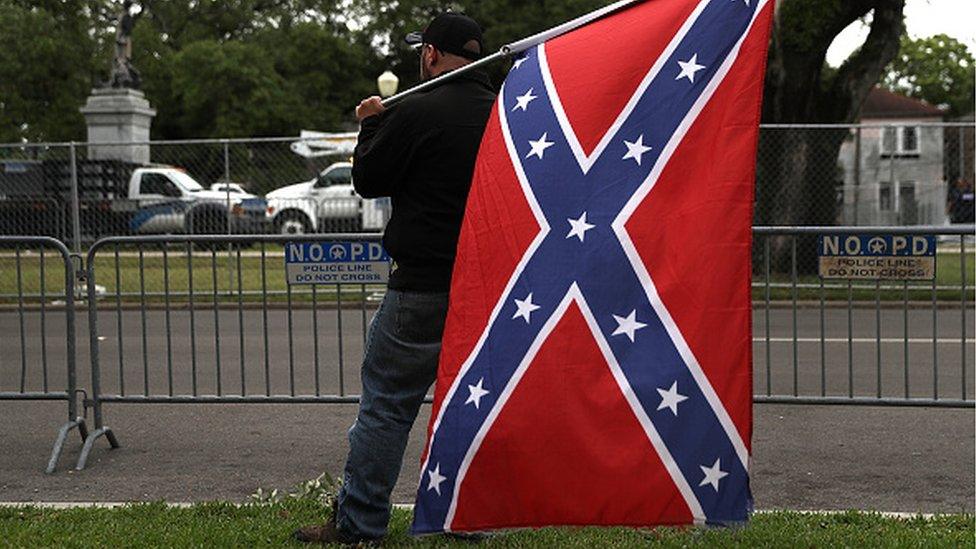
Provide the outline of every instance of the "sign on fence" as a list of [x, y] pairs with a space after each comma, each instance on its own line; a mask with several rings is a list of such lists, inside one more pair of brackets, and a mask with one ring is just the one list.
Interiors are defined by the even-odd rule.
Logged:
[[285, 246], [285, 257], [286, 275], [288, 284], [337, 284], [350, 283], [361, 284], [385, 283], [389, 280], [390, 266], [390, 257], [379, 243], [351, 241], [329, 241], [327, 242], [288, 242]]
[[872, 235], [840, 234], [838, 235], [821, 235], [818, 241], [819, 273], [822, 278], [850, 279], [929, 280], [935, 278], [936, 238], [930, 235]]

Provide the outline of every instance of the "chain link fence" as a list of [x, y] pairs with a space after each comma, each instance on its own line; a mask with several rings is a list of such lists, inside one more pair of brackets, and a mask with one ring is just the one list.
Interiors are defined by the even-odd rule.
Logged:
[[772, 226], [809, 226], [814, 225], [887, 226], [938, 225], [972, 222], [972, 208], [974, 128], [972, 123], [900, 123], [880, 125], [814, 125], [804, 126], [766, 125], [762, 127], [757, 165], [756, 224]]
[[[295, 234], [383, 230], [390, 213], [389, 199], [365, 200], [356, 195], [351, 184], [349, 157], [356, 134], [338, 134], [331, 147], [316, 148], [323, 140], [288, 138], [177, 141], [101, 145], [70, 143], [0, 145], [0, 235], [48, 235], [62, 240], [78, 251], [102, 237], [142, 234]], [[902, 123], [885, 125], [763, 125], [757, 159], [755, 224], [778, 226], [866, 226], [943, 225], [954, 222], [972, 222], [974, 123]], [[148, 158], [150, 163], [132, 161]]]

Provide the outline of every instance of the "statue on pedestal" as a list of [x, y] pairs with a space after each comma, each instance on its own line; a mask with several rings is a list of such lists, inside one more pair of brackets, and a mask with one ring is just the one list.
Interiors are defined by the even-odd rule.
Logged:
[[139, 73], [133, 66], [131, 61], [132, 55], [132, 32], [138, 19], [142, 14], [141, 10], [134, 15], [130, 12], [134, 1], [126, 0], [123, 3], [123, 11], [118, 15], [115, 43], [115, 52], [112, 64], [111, 77], [104, 87], [116, 88], [139, 89], [141, 85], [141, 78]]

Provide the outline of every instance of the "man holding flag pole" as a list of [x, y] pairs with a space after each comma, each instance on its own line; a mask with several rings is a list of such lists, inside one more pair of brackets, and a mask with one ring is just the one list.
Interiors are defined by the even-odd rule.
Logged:
[[384, 235], [384, 246], [394, 260], [387, 292], [369, 327], [361, 374], [363, 388], [357, 418], [349, 433], [350, 449], [333, 516], [327, 524], [299, 529], [294, 536], [301, 541], [352, 543], [382, 538], [386, 532], [390, 514], [390, 495], [396, 483], [410, 431], [422, 403], [435, 378], [456, 246], [476, 155], [495, 95], [484, 73], [476, 70], [460, 70], [482, 57], [482, 32], [477, 23], [465, 15], [447, 12], [433, 19], [424, 31], [409, 34], [405, 40], [420, 51], [420, 79], [427, 83], [442, 75], [438, 84], [397, 97], [398, 104], [388, 109], [377, 96], [363, 100], [355, 111], [361, 125], [353, 160], [353, 180], [357, 193], [366, 198], [391, 197], [393, 211]]
[[[414, 515], [413, 533], [462, 532], [554, 525], [728, 524], [746, 520], [752, 504], [748, 475], [751, 420], [750, 254], [754, 172], [762, 79], [773, 7], [767, 0], [652, 0], [619, 2], [522, 41], [417, 87], [426, 92], [502, 56], [516, 57], [491, 113], [478, 152], [457, 248], [431, 418]], [[337, 531], [343, 531], [343, 497], [340, 493]], [[386, 101], [410, 101], [411, 89]], [[364, 362], [364, 404], [369, 403]]]

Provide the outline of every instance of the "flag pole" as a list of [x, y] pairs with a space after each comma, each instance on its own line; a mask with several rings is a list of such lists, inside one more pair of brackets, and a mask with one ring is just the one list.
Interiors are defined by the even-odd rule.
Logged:
[[644, 0], [618, 0], [618, 1], [541, 32], [503, 46], [498, 51], [469, 64], [419, 84], [382, 100], [383, 107], [389, 107], [415, 93], [429, 89], [454, 78], [503, 58], [516, 55], [546, 41], [566, 33], [626, 7]]

